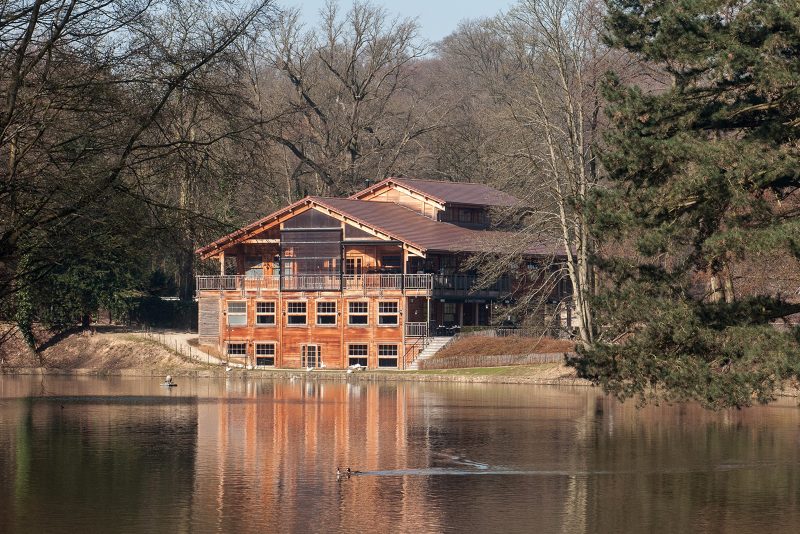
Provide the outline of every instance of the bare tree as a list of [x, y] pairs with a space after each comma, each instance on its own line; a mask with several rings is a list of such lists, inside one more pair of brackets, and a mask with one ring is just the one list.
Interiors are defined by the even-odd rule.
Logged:
[[[152, 172], [153, 163], [171, 152], [188, 139], [156, 139], [166, 112], [180, 92], [194, 83], [201, 72], [220, 59], [254, 22], [270, 14], [271, 0], [263, 0], [243, 8], [227, 3], [194, 3], [212, 14], [213, 24], [195, 25], [183, 46], [167, 46], [156, 24], [183, 3], [152, 0], [63, 0], [54, 2], [34, 1], [4, 2], [0, 17], [0, 158], [5, 162], [0, 171], [0, 301], [7, 304], [9, 296], [42, 282], [44, 276], [69, 258], [76, 264], [91, 250], [120, 251], [116, 241], [127, 226], [132, 234], [142, 222], [139, 206], [157, 207], [162, 202], [141, 183], [141, 177]], [[161, 174], [161, 188], [168, 184], [168, 177]], [[112, 232], [109, 221], [118, 213]]]
[[472, 88], [481, 100], [476, 106], [485, 116], [480, 129], [486, 140], [482, 145], [491, 170], [486, 179], [513, 190], [528, 200], [531, 209], [524, 213], [515, 211], [506, 215], [506, 224], [512, 218], [516, 234], [513, 242], [497, 248], [502, 257], [501, 268], [507, 268], [510, 257], [557, 236], [566, 260], [561, 265], [572, 286], [570, 298], [581, 343], [592, 343], [594, 330], [590, 300], [594, 287], [591, 264], [595, 243], [590, 232], [587, 205], [591, 189], [597, 186], [600, 177], [596, 155], [601, 116], [600, 79], [615, 60], [600, 40], [600, 25], [603, 13], [600, 3], [595, 0], [522, 0], [507, 13], [488, 20], [464, 25], [442, 45], [442, 55], [457, 68], [479, 83]]
[[321, 15], [322, 20], [319, 27], [306, 31], [298, 21], [298, 12], [288, 12], [268, 35], [268, 41], [260, 43], [258, 51], [266, 57], [266, 65], [254, 61], [253, 89], [261, 116], [280, 117], [263, 130], [263, 139], [281, 150], [286, 179], [291, 188], [290, 198], [306, 193], [343, 194], [362, 187], [365, 180], [377, 179], [413, 168], [413, 156], [425, 134], [437, 127], [442, 115], [421, 96], [412, 78], [428, 47], [418, 38], [416, 22], [409, 19], [391, 18], [383, 8], [358, 1], [343, 15], [335, 3], [328, 3]]

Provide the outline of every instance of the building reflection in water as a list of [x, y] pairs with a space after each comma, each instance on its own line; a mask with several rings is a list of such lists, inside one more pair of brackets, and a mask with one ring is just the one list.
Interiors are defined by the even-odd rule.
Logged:
[[[762, 532], [766, 520], [772, 532], [794, 532], [800, 519], [800, 415], [793, 399], [762, 408], [714, 413], [687, 405], [637, 408], [632, 404], [621, 405], [589, 388], [307, 380], [300, 376], [293, 381], [249, 380], [182, 380], [179, 393], [165, 391], [150, 380], [49, 380], [47, 398], [23, 379], [0, 379], [0, 394], [0, 531], [35, 531], [106, 532], [168, 531], [173, 532], [593, 532]], [[337, 465], [368, 473], [340, 481], [334, 476]]]
[[[568, 522], [561, 513], [554, 518], [558, 525], [582, 526], [587, 488], [581, 480], [562, 476], [559, 483], [540, 477], [467, 477], [464, 473], [523, 465], [538, 465], [545, 469], [586, 471], [586, 455], [558, 455], [564, 439], [581, 440], [595, 413], [593, 396], [553, 390], [531, 405], [529, 389], [459, 385], [425, 387], [403, 383], [351, 383], [297, 379], [291, 382], [229, 380], [217, 393], [220, 402], [201, 403], [199, 411], [197, 464], [198, 482], [192, 517], [202, 526], [239, 531], [258, 524], [265, 528], [283, 525], [297, 531], [318, 530], [322, 524], [341, 530], [410, 531], [420, 527], [425, 531], [496, 526], [496, 517], [486, 514], [482, 506], [460, 507], [459, 502], [507, 507], [510, 520], [526, 524], [532, 510], [519, 502], [529, 501], [533, 507], [567, 508]], [[447, 469], [460, 476], [401, 476], [404, 469]], [[380, 472], [380, 476], [359, 476], [336, 482], [336, 466], [367, 472]], [[521, 486], [516, 502], [508, 501], [508, 482]], [[497, 458], [512, 453], [513, 465], [495, 465]], [[453, 503], [445, 498], [451, 487], [459, 496]]]
[[[776, 407], [712, 414], [694, 406], [637, 408], [631, 404], [621, 405], [589, 388], [542, 388], [461, 384], [349, 383], [297, 379], [293, 382], [229, 381], [219, 392], [222, 401], [200, 404], [198, 425], [197, 482], [192, 516], [196, 524], [226, 531], [273, 527], [297, 531], [377, 531], [381, 532], [494, 531], [502, 524], [506, 531], [577, 532], [635, 530], [637, 525], [650, 525], [655, 532], [660, 522], [677, 516], [683, 528], [691, 528], [723, 508], [730, 493], [751, 494], [758, 503], [775, 500], [788, 506], [798, 495], [797, 488], [787, 494], [774, 491], [756, 496], [747, 487], [752, 470], [725, 472], [725, 462], [764, 458], [798, 459], [792, 439], [776, 438], [775, 430], [799, 423], [797, 413]], [[336, 482], [336, 465], [380, 474]], [[699, 480], [712, 485], [716, 492], [699, 499], [681, 498], [681, 491], [697, 491]], [[405, 469], [451, 469], [453, 476], [415, 474], [402, 476]], [[491, 471], [523, 470], [519, 475], [484, 475], [481, 468]], [[782, 478], [798, 475], [797, 464]], [[676, 485], [665, 496], [664, 485]], [[475, 472], [475, 476], [459, 476], [463, 471]]]

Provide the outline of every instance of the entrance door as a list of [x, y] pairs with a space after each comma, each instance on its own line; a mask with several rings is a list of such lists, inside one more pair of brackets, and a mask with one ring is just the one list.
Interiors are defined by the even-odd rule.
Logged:
[[301, 366], [304, 368], [316, 368], [321, 366], [321, 353], [319, 345], [301, 345]]
[[348, 257], [345, 261], [345, 275], [361, 275], [363, 271], [363, 264], [362, 257]]

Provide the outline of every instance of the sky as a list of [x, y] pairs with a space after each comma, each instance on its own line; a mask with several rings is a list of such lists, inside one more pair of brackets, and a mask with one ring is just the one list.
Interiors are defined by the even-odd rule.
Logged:
[[[420, 33], [422, 37], [432, 42], [437, 41], [448, 35], [455, 30], [459, 22], [465, 19], [473, 19], [493, 16], [502, 10], [506, 10], [514, 3], [509, 0], [371, 0], [375, 4], [385, 6], [390, 15], [400, 15], [406, 17], [417, 18], [420, 25]], [[308, 26], [312, 25], [319, 19], [318, 15], [320, 8], [325, 5], [325, 0], [279, 0], [279, 6], [301, 9], [303, 22]], [[340, 0], [340, 8], [344, 11], [352, 4], [347, 0]]]

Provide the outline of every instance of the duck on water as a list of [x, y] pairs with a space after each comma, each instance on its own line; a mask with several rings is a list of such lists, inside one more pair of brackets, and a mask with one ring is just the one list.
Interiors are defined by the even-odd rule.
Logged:
[[173, 382], [173, 378], [171, 375], [167, 375], [164, 381], [161, 385], [165, 387], [177, 387], [177, 384]]
[[343, 470], [339, 467], [338, 468], [337, 466], [336, 471], [337, 478], [344, 477], [348, 477], [348, 478], [353, 475], [358, 475], [362, 473], [363, 472], [355, 470], [351, 470], [351, 468], [347, 467], [347, 468]]

